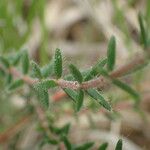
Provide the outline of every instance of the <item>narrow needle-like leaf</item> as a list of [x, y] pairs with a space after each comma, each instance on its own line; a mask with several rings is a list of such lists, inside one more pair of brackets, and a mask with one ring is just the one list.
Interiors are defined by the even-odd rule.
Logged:
[[122, 150], [122, 147], [123, 143], [122, 145], [122, 140], [120, 139], [117, 143], [115, 150]]
[[62, 74], [62, 57], [60, 49], [57, 48], [55, 52], [54, 66], [54, 70], [57, 77], [57, 78], [61, 78]]
[[134, 98], [136, 102], [139, 102], [140, 98], [140, 95], [137, 93], [139, 92], [137, 92], [128, 85], [124, 83], [117, 79], [114, 79], [112, 80], [113, 84], [114, 84], [120, 88], [128, 93]]
[[16, 80], [9, 85], [8, 89], [11, 90], [17, 89], [18, 87], [22, 86], [24, 82], [22, 81], [24, 80], [19, 79], [17, 80]]
[[80, 90], [79, 93], [78, 98], [76, 102], [76, 110], [77, 112], [80, 111], [81, 108], [83, 104], [84, 94], [83, 90]]
[[114, 69], [116, 56], [116, 41], [114, 36], [113, 35], [110, 39], [108, 46], [107, 53], [107, 67], [108, 71], [112, 71]]
[[64, 88], [66, 89], [63, 89], [66, 93], [73, 101], [77, 101], [78, 95], [78, 93], [74, 90], [68, 88]]
[[99, 92], [95, 89], [88, 89], [87, 92], [90, 96], [96, 100], [106, 109], [110, 111], [111, 111], [111, 106], [110, 105]]
[[70, 70], [75, 79], [80, 83], [82, 83], [83, 79], [81, 72], [76, 68], [76, 65], [75, 67], [72, 63], [69, 67]]
[[29, 70], [29, 57], [27, 51], [24, 51], [22, 57], [22, 66], [23, 74], [27, 74]]
[[70, 142], [66, 136], [63, 136], [62, 139], [67, 150], [72, 150], [72, 146]]
[[4, 57], [0, 56], [0, 61], [3, 65], [5, 68], [9, 68], [10, 66], [9, 61]]
[[38, 78], [42, 78], [42, 76], [40, 68], [38, 65], [39, 64], [37, 64], [33, 61], [32, 60], [31, 64], [33, 71], [34, 76]]
[[37, 92], [37, 96], [40, 103], [43, 107], [43, 108], [47, 109], [49, 106], [49, 99], [48, 90], [43, 89], [45, 90], [41, 89], [37, 90], [39, 91], [35, 91]]
[[88, 142], [86, 143], [85, 143], [81, 145], [76, 147], [75, 150], [86, 150], [91, 149], [92, 146], [93, 148], [94, 142]]
[[84, 81], [87, 81], [91, 79], [101, 73], [100, 70], [104, 67], [107, 62], [107, 61], [106, 57], [105, 59], [101, 59], [96, 63], [97, 64], [92, 67], [92, 68], [87, 74], [84, 79]]
[[34, 88], [38, 90], [39, 89], [48, 90], [49, 88], [53, 88], [57, 86], [58, 85], [54, 82], [56, 81], [50, 80], [44, 80], [40, 82], [35, 84], [34, 87]]
[[141, 31], [140, 35], [141, 33], [141, 37], [142, 43], [143, 43], [145, 48], [147, 47], [147, 36], [146, 31], [144, 26], [144, 22], [141, 14], [139, 12], [138, 19], [140, 27], [140, 33]]
[[108, 143], [103, 143], [103, 145], [102, 143], [98, 149], [99, 150], [106, 150], [108, 146]]

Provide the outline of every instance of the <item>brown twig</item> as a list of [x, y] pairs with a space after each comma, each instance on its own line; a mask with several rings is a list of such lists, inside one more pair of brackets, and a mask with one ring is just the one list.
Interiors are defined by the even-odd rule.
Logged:
[[46, 117], [45, 113], [41, 107], [40, 106], [36, 106], [36, 109], [37, 115], [41, 125], [45, 132], [47, 136], [51, 139], [51, 138], [56, 139], [56, 137], [51, 133], [49, 128], [49, 124]]
[[7, 129], [7, 130], [0, 134], [0, 143], [4, 143], [10, 139], [12, 137], [18, 132], [21, 130], [23, 126], [29, 122], [31, 118], [31, 115], [27, 116], [25, 116], [22, 118], [16, 123], [11, 127]]
[[[76, 81], [68, 81], [61, 79], [58, 80], [54, 79], [53, 80], [62, 88], [70, 88], [76, 90], [81, 88], [86, 90], [86, 89], [99, 87], [103, 88], [108, 81], [102, 76], [99, 76], [98, 78], [87, 81], [80, 84]], [[110, 73], [110, 77], [115, 78], [117, 78], [122, 76], [127, 73], [133, 69], [137, 67], [137, 65], [142, 65], [145, 61], [145, 57], [142, 55], [135, 55], [137, 56], [128, 63], [117, 68], [117, 69]], [[27, 84], [32, 85], [38, 82], [38, 79], [34, 79], [28, 76], [25, 76], [23, 75], [14, 68], [12, 66], [8, 71], [15, 77], [22, 78], [20, 79], [24, 80]], [[0, 66], [0, 70], [2, 67], [3, 66]], [[58, 96], [53, 96], [54, 98]], [[63, 96], [65, 95], [63, 94], [62, 94]]]

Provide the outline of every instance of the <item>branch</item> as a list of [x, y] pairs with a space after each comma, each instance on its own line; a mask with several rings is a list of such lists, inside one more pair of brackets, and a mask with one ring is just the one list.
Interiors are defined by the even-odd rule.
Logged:
[[[76, 81], [69, 81], [62, 79], [57, 79], [59, 80], [53, 79], [51, 80], [53, 80], [62, 88], [68, 88], [76, 90], [80, 89], [84, 89], [86, 90], [90, 88], [94, 88], [99, 87], [103, 89], [108, 82], [103, 76], [99, 76], [98, 78], [90, 80], [90, 81], [83, 82], [80, 84]], [[110, 77], [115, 78], [116, 78], [120, 77], [124, 75], [133, 69], [137, 67], [137, 65], [141, 65], [145, 63], [145, 59], [144, 55], [136, 55], [130, 62], [117, 68], [117, 69], [110, 73]], [[6, 71], [10, 73], [15, 77], [20, 78], [25, 82], [30, 85], [32, 85], [38, 82], [39, 81], [38, 79], [34, 79], [28, 76], [24, 76], [13, 67]], [[2, 65], [1, 67], [0, 65], [0, 69], [3, 69]]]
[[5, 143], [6, 142], [13, 136], [20, 131], [25, 124], [29, 123], [30, 120], [32, 115], [27, 115], [29, 116], [25, 116], [22, 118], [15, 124], [11, 127], [7, 129], [7, 130], [0, 134], [0, 143]]
[[52, 135], [52, 133], [51, 133], [49, 128], [49, 124], [47, 120], [46, 116], [44, 112], [40, 106], [36, 106], [35, 108], [36, 108], [37, 115], [41, 125], [45, 132], [47, 136], [51, 139], [51, 138], [56, 139], [56, 136]]

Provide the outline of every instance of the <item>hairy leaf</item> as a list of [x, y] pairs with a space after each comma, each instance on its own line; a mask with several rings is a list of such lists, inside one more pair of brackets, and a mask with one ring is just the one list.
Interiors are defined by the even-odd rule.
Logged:
[[4, 70], [1, 70], [0, 68], [0, 77], [4, 77], [6, 75]]
[[139, 65], [138, 65], [134, 68], [130, 70], [130, 71], [125, 74], [126, 75], [132, 74], [137, 72], [140, 71], [146, 67], [150, 64], [150, 61], [149, 60], [145, 60], [145, 62], [143, 64]]
[[10, 74], [6, 74], [6, 79], [5, 84], [7, 85], [11, 83], [13, 79], [13, 76], [9, 73]]
[[92, 146], [93, 148], [94, 142], [88, 142], [86, 143], [85, 143], [81, 145], [76, 147], [75, 150], [86, 150], [91, 149]]
[[107, 63], [107, 67], [108, 71], [112, 71], [114, 69], [116, 56], [116, 41], [114, 36], [113, 35], [110, 39], [108, 46], [107, 53], [107, 60], [108, 58]]
[[137, 103], [140, 99], [140, 96], [138, 92], [137, 92], [128, 85], [124, 83], [117, 79], [114, 79], [112, 80], [113, 84], [114, 84], [123, 90], [130, 94], [135, 100]]
[[72, 63], [70, 66], [69, 64], [69, 68], [74, 78], [80, 83], [82, 83], [83, 79], [81, 72], [76, 68], [76, 65], [75, 67]]
[[55, 52], [54, 66], [54, 70], [57, 77], [57, 78], [61, 78], [62, 74], [62, 57], [60, 49], [57, 48]]
[[144, 26], [144, 23], [142, 15], [139, 13], [138, 18], [139, 23], [140, 27], [141, 36], [142, 44], [143, 42], [145, 49], [147, 46], [147, 37], [146, 30]]
[[77, 101], [78, 95], [78, 93], [74, 90], [68, 88], [64, 88], [66, 89], [63, 89], [66, 93], [72, 100]]
[[7, 59], [4, 57], [0, 56], [0, 61], [3, 65], [5, 68], [9, 68], [10, 66], [8, 59]]
[[9, 90], [13, 90], [18, 88], [23, 85], [24, 81], [21, 79], [17, 79], [19, 80], [16, 80], [10, 84], [8, 88]]
[[50, 80], [46, 79], [48, 80], [44, 80], [40, 82], [35, 84], [34, 87], [35, 89], [40, 90], [40, 89], [44, 90], [48, 90], [49, 88], [53, 88], [57, 86], [58, 85], [54, 82], [56, 81]]
[[67, 135], [69, 131], [70, 127], [70, 125], [68, 122], [67, 124], [60, 128], [59, 128], [55, 126], [50, 126], [50, 128], [51, 132], [52, 132], [58, 135]]
[[42, 78], [42, 76], [40, 68], [38, 65], [39, 64], [37, 64], [33, 61], [32, 60], [31, 64], [34, 76], [38, 78]]
[[108, 146], [108, 143], [103, 143], [103, 145], [102, 143], [98, 149], [99, 150], [106, 150]]
[[12, 59], [12, 65], [16, 66], [17, 65], [18, 65], [20, 61], [21, 55], [20, 51], [17, 53], [16, 53]]
[[76, 110], [77, 112], [80, 111], [81, 108], [83, 104], [84, 94], [83, 90], [80, 90], [79, 93], [78, 98], [76, 102]]
[[99, 63], [95, 63], [97, 64], [93, 66], [91, 70], [87, 72], [87, 74], [84, 79], [84, 81], [87, 81], [91, 79], [101, 73], [99, 70], [104, 67], [107, 62], [107, 61], [106, 57], [105, 59], [101, 59], [97, 62]]
[[96, 100], [106, 109], [110, 111], [111, 110], [111, 106], [110, 105], [99, 92], [95, 89], [88, 89], [87, 92], [90, 96]]
[[54, 62], [53, 61], [43, 67], [41, 69], [42, 77], [46, 78], [53, 74], [54, 72]]
[[122, 145], [122, 140], [120, 139], [117, 143], [115, 150], [122, 150], [122, 147], [123, 143]]
[[49, 137], [45, 137], [41, 142], [39, 145], [40, 149], [41, 148], [45, 145], [48, 144], [57, 145], [58, 143], [58, 141], [54, 139], [50, 139]]
[[66, 136], [62, 136], [62, 139], [67, 150], [72, 150], [72, 146], [70, 142]]
[[46, 90], [40, 89], [36, 91], [37, 93], [37, 97], [39, 101], [39, 102], [42, 106], [43, 108], [48, 109], [49, 105], [49, 97], [48, 90]]
[[27, 51], [24, 51], [22, 55], [22, 68], [23, 74], [27, 74], [29, 70], [29, 57]]

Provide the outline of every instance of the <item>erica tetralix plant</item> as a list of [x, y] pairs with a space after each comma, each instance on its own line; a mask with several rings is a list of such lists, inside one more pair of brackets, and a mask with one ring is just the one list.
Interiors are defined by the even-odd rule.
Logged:
[[[92, 142], [85, 143], [81, 145], [75, 145], [71, 143], [67, 136], [69, 131], [70, 123], [60, 128], [56, 128], [53, 124], [49, 125], [50, 124], [46, 121], [45, 111], [49, 110], [51, 111], [53, 110], [50, 102], [50, 93], [54, 91], [58, 88], [60, 88], [72, 99], [75, 106], [75, 113], [79, 112], [84, 104], [84, 96], [90, 96], [94, 100], [98, 102], [98, 104], [108, 111], [113, 111], [110, 101], [102, 94], [101, 90], [107, 85], [111, 84], [116, 86], [126, 92], [131, 96], [135, 106], [138, 106], [140, 99], [140, 94], [129, 85], [122, 81], [120, 77], [122, 77], [126, 75], [130, 75], [136, 71], [148, 65], [150, 56], [149, 48], [150, 42], [147, 35], [147, 29], [145, 28], [143, 19], [141, 15], [139, 15], [139, 21], [141, 32], [141, 41], [144, 46], [145, 51], [143, 55], [139, 55], [134, 58], [129, 62], [127, 64], [121, 65], [117, 68], [115, 65], [116, 59], [116, 40], [113, 35], [110, 39], [108, 45], [106, 58], [99, 59], [92, 67], [81, 71], [76, 65], [72, 64], [68, 66], [70, 73], [66, 75], [63, 75], [63, 62], [61, 50], [57, 48], [54, 55], [53, 59], [49, 63], [44, 66], [40, 67], [35, 61], [30, 60], [27, 50], [22, 50], [17, 53], [4, 56], [0, 56], [0, 77], [5, 90], [11, 92], [20, 87], [24, 85], [28, 85], [32, 96], [31, 102], [39, 117], [42, 126], [45, 132], [45, 136], [43, 141], [41, 145], [47, 143], [55, 145], [59, 145], [60, 142], [63, 142], [67, 150], [83, 150], [90, 149], [95, 144]], [[104, 142], [97, 150], [105, 150], [109, 144]], [[122, 150], [122, 140], [119, 140], [116, 147], [116, 150]]]

